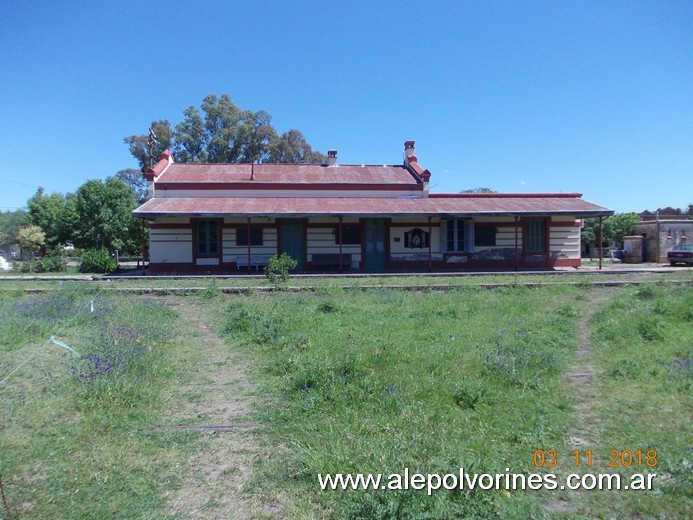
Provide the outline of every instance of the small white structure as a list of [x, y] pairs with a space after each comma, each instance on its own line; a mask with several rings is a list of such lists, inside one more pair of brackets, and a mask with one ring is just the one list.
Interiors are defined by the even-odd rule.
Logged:
[[4, 271], [10, 270], [13, 268], [3, 256], [0, 256], [0, 270], [6, 270]]

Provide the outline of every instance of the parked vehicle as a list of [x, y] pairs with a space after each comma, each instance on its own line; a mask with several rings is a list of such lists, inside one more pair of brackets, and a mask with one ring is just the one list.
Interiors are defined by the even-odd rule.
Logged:
[[693, 265], [693, 243], [680, 243], [671, 251], [667, 252], [667, 257], [673, 267], [676, 263], [681, 263], [689, 265]]

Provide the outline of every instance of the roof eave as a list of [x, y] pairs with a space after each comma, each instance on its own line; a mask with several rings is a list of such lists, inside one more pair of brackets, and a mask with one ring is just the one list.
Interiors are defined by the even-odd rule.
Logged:
[[444, 218], [502, 217], [539, 217], [568, 216], [579, 218], [589, 218], [604, 217], [614, 215], [614, 210], [603, 210], [577, 211], [563, 210], [559, 211], [493, 212], [456, 212], [452, 213], [428, 212], [371, 213], [365, 212], [351, 212], [281, 213], [246, 213], [194, 212], [142, 212], [134, 211], [133, 215], [138, 218], [153, 220], [159, 218], [178, 218], [182, 217], [201, 218], [297, 218], [323, 217], [354, 216], [365, 218], [412, 217], [423, 217], [436, 216]]

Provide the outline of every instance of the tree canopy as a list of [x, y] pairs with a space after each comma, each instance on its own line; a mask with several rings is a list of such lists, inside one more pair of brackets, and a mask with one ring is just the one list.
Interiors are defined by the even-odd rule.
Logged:
[[0, 245], [10, 245], [18, 242], [18, 236], [20, 229], [29, 223], [29, 217], [26, 211], [19, 209], [20, 210], [0, 212]]
[[[228, 94], [210, 94], [204, 98], [199, 109], [193, 105], [183, 110], [183, 120], [172, 128], [168, 120], [153, 121], [151, 127], [157, 137], [157, 144], [154, 150], [155, 159], [167, 148], [171, 150], [177, 162], [237, 163], [242, 162], [324, 163], [328, 159], [324, 154], [313, 150], [300, 131], [293, 129], [279, 135], [271, 124], [271, 115], [264, 110], [256, 111], [239, 109]], [[149, 165], [148, 134], [127, 136], [124, 140], [143, 172]]]
[[460, 193], [478, 194], [491, 193], [498, 193], [498, 192], [489, 188], [485, 187], [481, 187], [477, 188], [461, 190]]
[[[142, 201], [144, 180], [141, 172], [137, 170], [122, 170], [115, 175], [104, 180], [89, 180], [79, 187], [76, 193], [63, 195], [58, 193], [46, 195], [41, 187], [28, 202], [29, 211], [25, 217], [28, 222], [42, 231], [44, 239], [41, 243], [41, 248], [52, 249], [59, 245], [69, 242], [80, 248], [104, 247], [110, 251], [117, 250], [137, 251], [141, 244], [142, 225], [132, 214], [133, 209]], [[8, 229], [7, 233], [13, 233], [13, 242], [18, 238], [18, 229], [13, 232], [11, 226], [2, 226]], [[25, 222], [19, 214], [16, 219], [20, 227], [24, 226]]]
[[19, 230], [18, 237], [18, 242], [22, 250], [34, 253], [38, 252], [44, 245], [45, 241], [45, 234], [39, 226], [31, 224]]
[[306, 140], [299, 130], [291, 130], [284, 133], [280, 136], [274, 136], [269, 144], [267, 156], [265, 162], [274, 163], [301, 163], [318, 164], [326, 162], [327, 159], [325, 155], [317, 151], [313, 151], [311, 146]]
[[[149, 138], [148, 134], [142, 134], [140, 135], [133, 135], [124, 138], [124, 142], [128, 145], [129, 151], [138, 162], [142, 173], [149, 167], [149, 145], [148, 147]], [[158, 120], [151, 123], [150, 127], [155, 133], [157, 140], [153, 152], [153, 156], [156, 160], [164, 150], [172, 148], [172, 130], [168, 120]]]
[[138, 234], [140, 226], [136, 218], [131, 215], [135, 205], [132, 189], [121, 180], [114, 177], [109, 177], [105, 181], [97, 180], [91, 180], [80, 186], [75, 195], [75, 207], [79, 217], [75, 229], [74, 243], [77, 247], [90, 248], [96, 245], [102, 246], [110, 251], [136, 247]]
[[39, 187], [36, 193], [27, 202], [29, 217], [32, 223], [40, 227], [46, 235], [45, 245], [51, 248], [72, 240], [73, 231], [79, 218], [76, 212], [74, 195], [69, 193], [65, 195], [54, 193], [46, 196], [44, 188]]
[[136, 169], [129, 168], [127, 169], [118, 171], [115, 176], [118, 179], [125, 183], [129, 187], [130, 187], [133, 193], [133, 199], [136, 205], [139, 205], [145, 202], [147, 198], [147, 182], [142, 172]]
[[687, 208], [674, 208], [670, 206], [663, 208], [658, 208], [654, 211], [646, 210], [641, 213], [641, 215], [651, 216], [658, 215], [665, 218], [678, 217], [688, 219], [693, 218], [693, 204], [688, 204]]
[[[622, 213], [616, 214], [603, 220], [603, 235], [604, 244], [615, 245], [620, 246], [624, 236], [633, 235], [635, 223], [642, 220], [641, 216], [636, 213]], [[593, 218], [586, 219], [582, 231], [582, 241], [591, 245], [597, 246], [599, 241], [599, 219]]]

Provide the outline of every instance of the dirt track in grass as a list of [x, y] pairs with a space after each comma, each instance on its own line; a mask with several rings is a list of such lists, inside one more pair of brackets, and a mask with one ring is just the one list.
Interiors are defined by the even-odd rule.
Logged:
[[[595, 291], [589, 300], [579, 320], [579, 346], [573, 363], [566, 375], [567, 392], [571, 397], [574, 407], [573, 417], [575, 426], [568, 432], [568, 446], [570, 450], [591, 450], [595, 451], [601, 444], [600, 435], [598, 429], [596, 407], [601, 398], [601, 388], [596, 378], [595, 367], [591, 359], [591, 352], [593, 348], [589, 324], [592, 317], [602, 303], [606, 302], [613, 295], [613, 290], [604, 288]], [[577, 504], [571, 498], [579, 500], [579, 492], [573, 491], [571, 496], [563, 492], [558, 498], [546, 505], [550, 510], [559, 513], [576, 514]], [[576, 472], [585, 471], [583, 468], [573, 468]], [[595, 458], [593, 463], [597, 465], [602, 461]]]
[[172, 396], [172, 401], [185, 403], [183, 407], [175, 411], [162, 422], [163, 431], [177, 430], [181, 426], [206, 434], [206, 449], [190, 457], [182, 488], [171, 493], [164, 513], [175, 517], [198, 519], [228, 519], [281, 518], [281, 509], [278, 503], [259, 498], [248, 489], [256, 459], [263, 456], [254, 435], [260, 426], [245, 419], [250, 410], [251, 388], [243, 366], [210, 325], [208, 310], [201, 305], [186, 301], [175, 307], [181, 321], [181, 329], [192, 337], [184, 343], [189, 351], [183, 353], [191, 378], [188, 383], [173, 390], [180, 395]]
[[590, 359], [590, 354], [593, 347], [589, 327], [589, 321], [601, 303], [609, 300], [610, 294], [607, 289], [600, 289], [589, 301], [586, 309], [579, 322], [579, 338], [580, 346], [576, 354], [575, 361], [566, 376], [570, 387], [570, 393], [574, 400], [576, 421], [580, 426], [572, 431], [569, 437], [572, 449], [590, 449], [599, 443], [599, 435], [595, 428], [595, 414], [594, 409], [599, 393], [599, 386], [595, 380], [595, 368]]

